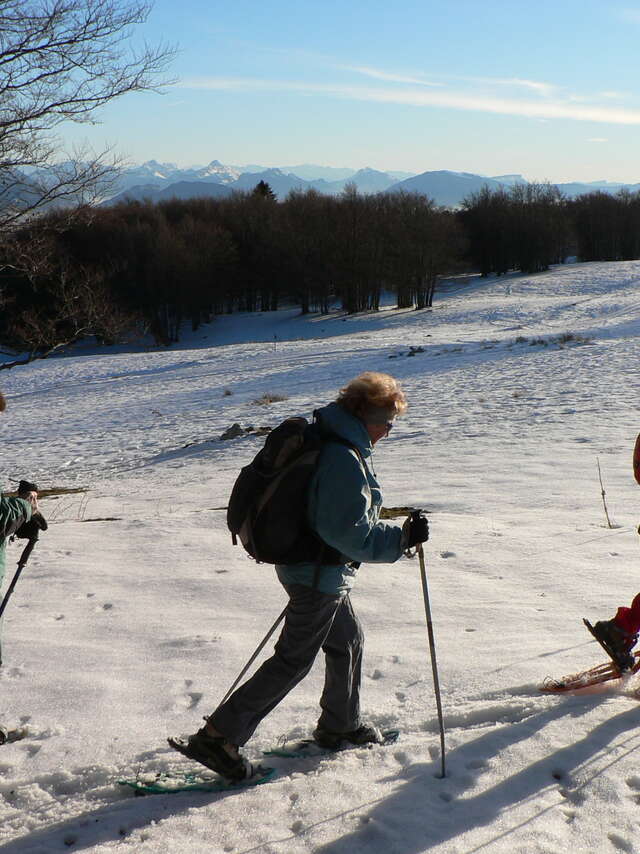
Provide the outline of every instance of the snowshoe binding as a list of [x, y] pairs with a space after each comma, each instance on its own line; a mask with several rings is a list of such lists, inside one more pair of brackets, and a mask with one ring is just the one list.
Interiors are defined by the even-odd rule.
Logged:
[[344, 742], [354, 745], [379, 744], [384, 743], [384, 736], [380, 729], [372, 725], [363, 724], [354, 730], [347, 732], [335, 732], [326, 730], [319, 726], [313, 731], [313, 739], [319, 746], [329, 750], [333, 750], [338, 749]]
[[224, 747], [227, 740], [223, 737], [214, 737], [209, 735], [203, 727], [185, 740], [178, 738], [167, 738], [170, 746], [187, 757], [201, 764], [214, 771], [228, 781], [238, 782], [246, 780], [258, 773], [259, 766], [255, 767], [246, 758], [239, 754], [235, 757], [231, 756]]
[[615, 620], [599, 621], [592, 625], [588, 620], [584, 619], [584, 624], [593, 636], [600, 644], [621, 672], [631, 670], [634, 665], [634, 656], [630, 653], [638, 639], [637, 634], [627, 632], [615, 623]]

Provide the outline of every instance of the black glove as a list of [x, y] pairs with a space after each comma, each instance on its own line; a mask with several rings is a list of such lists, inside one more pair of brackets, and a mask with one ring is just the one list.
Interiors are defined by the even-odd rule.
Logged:
[[410, 516], [403, 526], [407, 535], [407, 548], [411, 548], [420, 543], [426, 542], [429, 538], [429, 528], [427, 519], [421, 511], [417, 511]]
[[45, 519], [39, 511], [35, 511], [32, 515], [31, 519], [20, 526], [15, 533], [16, 538], [31, 540], [32, 539], [36, 539], [41, 531], [45, 531], [48, 529], [48, 525]]

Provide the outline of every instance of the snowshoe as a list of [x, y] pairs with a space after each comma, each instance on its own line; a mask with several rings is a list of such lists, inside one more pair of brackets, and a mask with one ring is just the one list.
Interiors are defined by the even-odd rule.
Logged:
[[326, 754], [340, 752], [359, 747], [370, 747], [391, 745], [396, 742], [400, 734], [398, 729], [386, 729], [379, 732], [381, 737], [381, 741], [366, 741], [358, 743], [346, 740], [343, 733], [337, 744], [333, 741], [331, 746], [321, 745], [315, 738], [309, 738], [294, 740], [283, 739], [277, 746], [263, 751], [263, 755], [287, 758], [308, 758], [314, 756], [321, 756]]
[[119, 784], [133, 789], [136, 795], [155, 794], [172, 794], [183, 792], [203, 791], [208, 792], [224, 792], [256, 785], [268, 782], [275, 775], [275, 769], [259, 766], [259, 770], [250, 777], [239, 781], [230, 781], [213, 772], [204, 771], [200, 772], [171, 770], [164, 772], [138, 773], [135, 778], [124, 778], [117, 780]]

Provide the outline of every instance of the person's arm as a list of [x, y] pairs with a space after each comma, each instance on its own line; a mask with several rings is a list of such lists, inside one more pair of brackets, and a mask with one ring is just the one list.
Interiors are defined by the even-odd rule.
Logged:
[[0, 536], [7, 538], [17, 530], [23, 524], [31, 519], [33, 511], [33, 503], [29, 498], [9, 497], [2, 496], [0, 499]]
[[325, 448], [314, 480], [311, 510], [311, 525], [323, 541], [354, 561], [387, 563], [396, 561], [402, 554], [402, 528], [378, 521], [378, 509], [373, 507], [371, 491], [361, 464], [355, 452], [341, 445], [331, 444]]

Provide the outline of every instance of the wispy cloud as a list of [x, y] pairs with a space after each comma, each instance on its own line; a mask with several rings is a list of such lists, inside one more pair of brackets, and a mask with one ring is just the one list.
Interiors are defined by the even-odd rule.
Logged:
[[547, 82], [530, 80], [516, 77], [510, 78], [501, 78], [471, 77], [468, 76], [464, 77], [456, 77], [453, 79], [464, 80], [471, 83], [492, 86], [522, 88], [533, 91], [542, 96], [549, 97], [557, 93], [558, 87]]
[[519, 78], [496, 78], [454, 75], [438, 81], [434, 80], [432, 75], [429, 79], [420, 73], [406, 73], [379, 69], [370, 66], [336, 65], [335, 68], [360, 74], [375, 79], [387, 82], [415, 85], [436, 88], [440, 88], [450, 85], [450, 81], [464, 81], [468, 83], [504, 87], [523, 88], [535, 92], [540, 95], [548, 97], [557, 92], [557, 87], [550, 83]]
[[412, 85], [377, 87], [345, 83], [318, 83], [305, 81], [252, 78], [206, 76], [186, 78], [178, 86], [184, 88], [217, 91], [260, 92], [291, 92], [309, 96], [320, 95], [344, 99], [420, 107], [447, 108], [459, 110], [518, 116], [539, 119], [561, 119], [623, 125], [640, 125], [640, 109], [622, 108], [609, 104], [589, 103], [557, 98], [538, 99], [506, 98], [474, 91], [455, 91], [451, 89], [432, 90]]
[[607, 138], [596, 137], [592, 137], [587, 139], [587, 142], [592, 143], [604, 143], [609, 142]]
[[386, 71], [366, 66], [352, 66], [345, 65], [341, 66], [336, 66], [342, 70], [354, 72], [371, 78], [389, 82], [408, 84], [430, 87], [442, 87], [445, 83], [428, 80], [420, 75], [413, 75]]
[[628, 93], [618, 91], [610, 90], [605, 91], [598, 92], [598, 96], [606, 99], [615, 100], [625, 100], [629, 97]]
[[547, 96], [551, 96], [557, 91], [557, 87], [551, 84], [545, 82], [535, 81], [518, 78], [511, 79], [507, 79], [500, 82], [517, 86], [532, 90], [541, 95]]
[[640, 24], [640, 9], [636, 8], [627, 7], [619, 9], [619, 13], [623, 20], [634, 23]]

